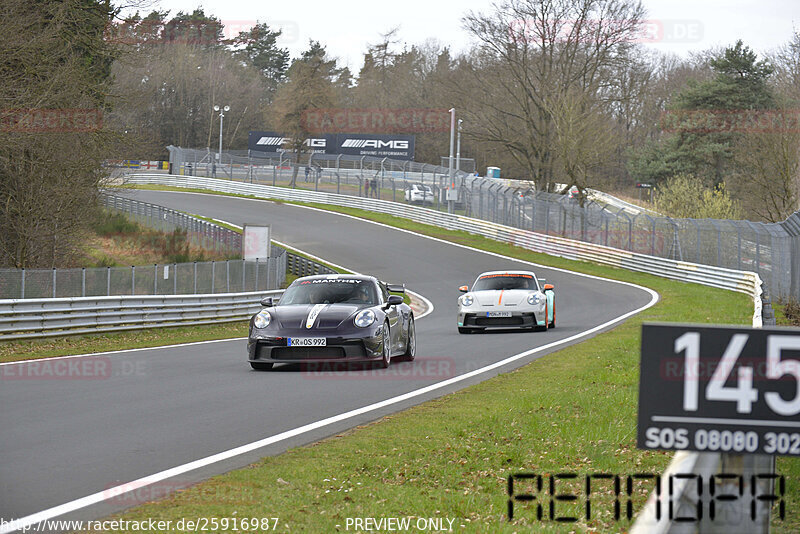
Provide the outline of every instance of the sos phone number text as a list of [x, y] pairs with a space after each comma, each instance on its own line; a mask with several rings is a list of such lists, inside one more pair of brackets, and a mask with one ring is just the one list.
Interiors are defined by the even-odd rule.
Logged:
[[756, 431], [676, 428], [651, 426], [645, 430], [645, 448], [654, 449], [686, 449], [715, 452], [758, 453], [788, 455], [800, 455], [800, 433], [772, 432], [767, 432], [760, 436]]

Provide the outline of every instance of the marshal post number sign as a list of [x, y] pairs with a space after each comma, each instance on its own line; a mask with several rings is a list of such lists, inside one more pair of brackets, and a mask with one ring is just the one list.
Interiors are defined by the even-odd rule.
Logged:
[[650, 449], [800, 456], [800, 329], [784, 328], [754, 328], [687, 325], [645, 324], [642, 328], [641, 361], [637, 441], [639, 448]]

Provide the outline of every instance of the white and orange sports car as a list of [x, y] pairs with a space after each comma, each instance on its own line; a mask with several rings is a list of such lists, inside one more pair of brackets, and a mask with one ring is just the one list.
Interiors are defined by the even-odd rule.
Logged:
[[538, 279], [532, 271], [491, 271], [480, 274], [471, 288], [463, 285], [458, 289], [465, 294], [459, 297], [457, 323], [459, 333], [469, 333], [483, 331], [487, 329], [517, 329], [546, 330], [555, 327], [555, 298], [553, 285], [544, 283], [544, 279]]

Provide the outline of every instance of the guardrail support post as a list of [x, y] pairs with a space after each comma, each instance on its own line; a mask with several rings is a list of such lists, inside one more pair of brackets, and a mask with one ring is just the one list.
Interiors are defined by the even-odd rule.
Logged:
[[21, 297], [19, 298], [24, 299], [25, 297], [25, 270], [24, 267], [21, 271]]
[[131, 266], [131, 295], [135, 295], [135, 266]]
[[157, 295], [158, 293], [158, 264], [154, 264], [154, 288], [153, 295]]
[[173, 263], [173, 294], [177, 296], [177, 263]]
[[213, 259], [211, 263], [212, 268], [211, 287], [211, 293], [215, 293], [215, 262]]
[[56, 268], [53, 268], [52, 279], [52, 287], [53, 285], [52, 292], [52, 297], [56, 299]]
[[85, 267], [81, 269], [81, 297], [85, 297], [86, 295], [86, 271]]
[[193, 294], [197, 294], [197, 261], [193, 262]]
[[110, 296], [111, 280], [111, 267], [107, 267], [107, 296]]

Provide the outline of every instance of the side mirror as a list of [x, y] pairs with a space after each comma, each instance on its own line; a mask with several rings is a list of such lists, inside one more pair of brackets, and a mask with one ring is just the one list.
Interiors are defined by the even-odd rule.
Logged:
[[467, 285], [463, 285], [458, 288], [460, 292], [465, 293], [466, 293], [470, 290], [469, 289]]
[[386, 307], [388, 308], [389, 307], [398, 305], [403, 303], [404, 301], [403, 297], [402, 297], [398, 295], [390, 295], [386, 303]]
[[554, 286], [551, 284], [546, 284], [543, 286], [543, 290], [545, 291], [550, 290], [554, 290]]
[[263, 297], [260, 302], [261, 306], [266, 307], [272, 307], [273, 305], [273, 298], [271, 297]]

